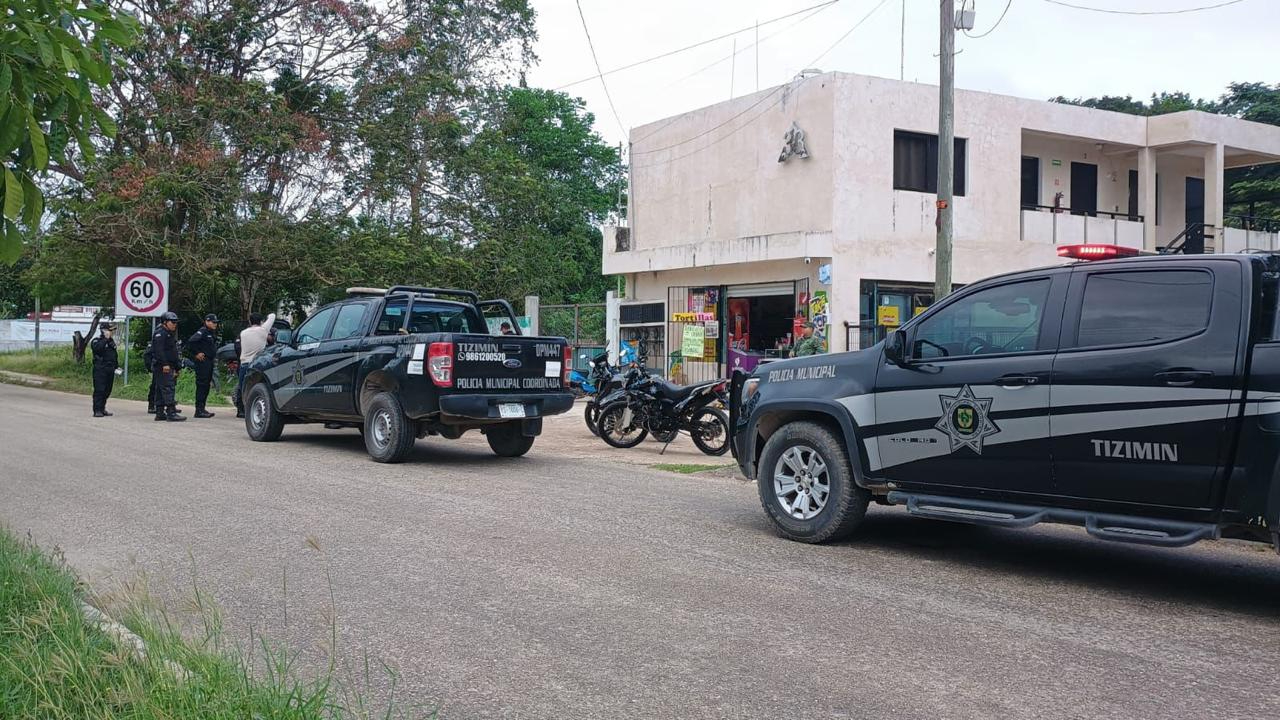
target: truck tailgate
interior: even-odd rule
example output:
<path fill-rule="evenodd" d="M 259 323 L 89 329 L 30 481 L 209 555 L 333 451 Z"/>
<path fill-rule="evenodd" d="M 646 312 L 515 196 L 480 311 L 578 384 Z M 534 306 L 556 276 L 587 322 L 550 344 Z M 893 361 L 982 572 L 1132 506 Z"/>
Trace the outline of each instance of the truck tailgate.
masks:
<path fill-rule="evenodd" d="M 522 336 L 454 335 L 454 390 L 461 392 L 498 393 L 524 393 L 540 391 L 557 391 L 563 388 L 564 359 L 567 342 L 562 338 L 539 338 Z"/>

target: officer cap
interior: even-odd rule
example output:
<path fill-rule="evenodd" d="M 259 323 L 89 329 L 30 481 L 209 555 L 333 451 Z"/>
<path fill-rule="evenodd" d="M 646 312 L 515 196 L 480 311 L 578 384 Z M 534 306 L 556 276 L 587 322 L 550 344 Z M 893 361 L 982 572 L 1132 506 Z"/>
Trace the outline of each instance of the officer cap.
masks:
<path fill-rule="evenodd" d="M 161 317 L 161 322 L 178 322 L 179 319 L 176 313 L 170 311 L 165 313 Z"/>
<path fill-rule="evenodd" d="M 103 330 L 108 330 L 113 331 L 117 328 L 114 322 L 103 322 L 100 327 Z"/>
<path fill-rule="evenodd" d="M 216 314 L 210 313 L 205 316 L 204 320 L 207 322 L 212 322 L 216 324 L 220 324 L 220 320 Z"/>

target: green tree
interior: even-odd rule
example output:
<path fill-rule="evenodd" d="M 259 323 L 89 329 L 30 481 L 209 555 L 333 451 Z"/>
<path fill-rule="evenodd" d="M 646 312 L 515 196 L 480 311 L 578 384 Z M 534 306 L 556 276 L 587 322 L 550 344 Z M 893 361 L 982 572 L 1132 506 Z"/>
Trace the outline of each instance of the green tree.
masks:
<path fill-rule="evenodd" d="M 113 47 L 128 47 L 135 38 L 135 24 L 128 16 L 115 14 L 105 2 L 70 0 L 7 0 L 0 16 L 0 171 L 3 181 L 3 219 L 0 224 L 0 260 L 11 265 L 21 256 L 23 247 L 19 221 L 34 231 L 42 219 L 44 195 L 36 180 L 53 164 L 56 170 L 67 168 L 70 139 L 74 138 L 83 156 L 92 158 L 94 151 L 89 135 L 95 128 L 108 137 L 116 131 L 114 122 L 95 102 L 93 91 L 110 83 L 114 62 Z"/>
<path fill-rule="evenodd" d="M 599 301 L 612 285 L 600 274 L 602 241 L 598 226 L 616 209 L 625 173 L 617 149 L 606 144 L 593 129 L 594 118 L 579 99 L 555 91 L 510 86 L 490 93 L 473 107 L 469 125 L 480 128 L 454 162 L 451 214 L 466 219 L 477 284 L 497 295 L 514 298 L 533 293 L 555 301 Z"/>

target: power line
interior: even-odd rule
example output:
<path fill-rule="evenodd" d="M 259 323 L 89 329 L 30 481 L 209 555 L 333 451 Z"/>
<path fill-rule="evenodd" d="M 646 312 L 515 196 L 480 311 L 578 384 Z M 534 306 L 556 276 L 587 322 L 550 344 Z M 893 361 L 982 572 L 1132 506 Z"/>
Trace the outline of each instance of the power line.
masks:
<path fill-rule="evenodd" d="M 750 45 L 746 46 L 741 50 L 737 50 L 734 54 L 740 54 L 757 47 L 761 44 L 807 21 L 816 15 L 836 4 L 839 0 L 835 1 L 811 8 L 814 12 L 770 34 Z M 735 55 L 729 55 L 716 60 L 673 81 L 666 86 L 668 88 L 704 72 L 731 59 Z"/>
<path fill-rule="evenodd" d="M 598 77 L 610 75 L 674 55 L 734 36 L 756 28 L 756 24 L 745 27 L 685 46 L 606 71 L 601 72 L 597 66 L 598 74 L 568 83 L 553 89 L 561 90 L 596 79 Z M 813 10 L 835 4 L 841 0 L 825 0 L 824 2 L 758 23 L 760 25 L 767 25 Z"/>
<path fill-rule="evenodd" d="M 647 150 L 632 150 L 631 157 L 669 150 L 699 139 L 731 123 L 791 86 L 785 83 L 763 96 L 754 103 L 725 121 L 715 126 L 686 139 L 658 148 Z M 751 124 L 781 102 L 787 96 L 784 94 L 745 122 L 724 135 L 686 153 L 639 166 L 633 166 L 633 170 L 656 166 L 685 158 L 707 149 L 725 140 Z M 847 38 L 889 1 L 882 0 L 869 11 L 824 51 L 808 63 L 806 67 L 813 66 Z"/>
<path fill-rule="evenodd" d="M 997 29 L 1007 13 L 1012 4 L 1012 0 L 1007 0 L 1006 6 L 993 26 L 985 32 L 975 35 L 971 33 L 967 29 L 963 30 L 964 34 L 971 39 L 977 39 L 985 37 L 993 32 Z M 963 12 L 969 0 L 963 0 L 961 10 Z"/>
<path fill-rule="evenodd" d="M 1216 9 L 1244 2 L 1244 0 L 1228 0 L 1210 5 L 1174 10 L 1139 11 L 1133 10 L 1119 10 L 1078 5 L 1060 0 L 1043 0 L 1048 3 L 1074 9 L 1109 14 L 1140 16 L 1177 15 Z"/>
<path fill-rule="evenodd" d="M 882 0 L 847 31 L 818 56 L 808 63 L 807 66 L 812 66 L 818 63 L 864 23 L 876 12 L 888 2 L 888 0 Z"/>
<path fill-rule="evenodd" d="M 600 65 L 581 5 L 580 0 L 575 0 L 577 8 L 588 43 L 591 54 L 603 89 L 610 108 L 622 134 L 626 136 L 628 132 L 625 124 L 621 121 L 604 78 L 604 73 L 600 71 Z"/>

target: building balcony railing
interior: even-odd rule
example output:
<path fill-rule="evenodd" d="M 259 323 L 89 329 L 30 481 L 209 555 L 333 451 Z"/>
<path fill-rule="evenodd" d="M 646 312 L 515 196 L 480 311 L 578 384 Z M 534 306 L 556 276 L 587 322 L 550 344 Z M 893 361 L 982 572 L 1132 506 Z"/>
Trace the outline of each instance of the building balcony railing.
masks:
<path fill-rule="evenodd" d="M 1021 209 L 1055 213 L 1064 213 L 1081 216 L 1100 217 L 1132 221 L 1140 223 L 1144 222 L 1144 216 L 1140 214 L 1118 213 L 1109 211 L 1076 209 L 1052 206 L 1023 204 Z"/>
<path fill-rule="evenodd" d="M 1143 248 L 1143 223 L 1140 216 L 1099 211 L 1093 214 L 1074 214 L 1064 208 L 1047 208 L 1050 212 L 1045 212 L 1041 206 L 1023 207 L 1021 214 L 1021 237 L 1023 241 L 1058 245 L 1091 243 L 1120 245 L 1139 249 Z"/>

